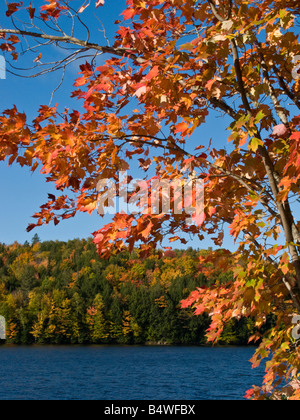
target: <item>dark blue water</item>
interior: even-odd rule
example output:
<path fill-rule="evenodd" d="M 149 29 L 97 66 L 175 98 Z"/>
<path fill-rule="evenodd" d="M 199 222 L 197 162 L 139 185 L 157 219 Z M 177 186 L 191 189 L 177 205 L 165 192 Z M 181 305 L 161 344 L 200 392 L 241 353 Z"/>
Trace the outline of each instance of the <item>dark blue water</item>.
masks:
<path fill-rule="evenodd" d="M 0 400 L 128 400 L 211 400 L 242 399 L 245 393 L 253 384 L 261 385 L 263 369 L 251 369 L 251 365 L 248 361 L 254 353 L 254 348 L 244 347 L 208 348 L 196 347 L 157 347 L 97 346 L 59 347 L 55 346 L 13 347 L 0 346 Z"/>

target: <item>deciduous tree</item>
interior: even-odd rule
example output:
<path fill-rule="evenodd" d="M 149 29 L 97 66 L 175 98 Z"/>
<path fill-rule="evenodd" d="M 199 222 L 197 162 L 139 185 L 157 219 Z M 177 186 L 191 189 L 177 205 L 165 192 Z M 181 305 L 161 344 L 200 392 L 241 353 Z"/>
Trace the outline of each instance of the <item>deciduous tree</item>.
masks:
<path fill-rule="evenodd" d="M 233 258 L 225 259 L 217 251 L 209 256 L 213 266 L 234 270 L 234 280 L 229 284 L 217 284 L 210 288 L 199 288 L 184 302 L 184 306 L 194 306 L 196 314 L 209 313 L 212 319 L 208 337 L 214 342 L 219 338 L 226 323 L 244 316 L 254 317 L 256 327 L 260 328 L 272 312 L 276 317 L 276 325 L 268 336 L 262 338 L 258 332 L 252 339 L 262 341 L 253 359 L 254 366 L 270 354 L 264 386 L 250 391 L 247 395 L 254 398 L 263 398 L 272 393 L 278 378 L 294 379 L 289 398 L 299 399 L 298 373 L 299 369 L 298 342 L 293 338 L 294 314 L 300 313 L 300 223 L 297 218 L 300 180 L 299 114 L 300 102 L 297 60 L 299 56 L 298 29 L 300 9 L 298 0 L 264 0 L 256 3 L 243 0 L 128 0 L 117 30 L 114 45 L 92 42 L 91 32 L 94 28 L 82 23 L 86 5 L 75 11 L 69 2 L 48 0 L 40 9 L 34 9 L 30 3 L 9 3 L 6 15 L 9 20 L 0 29 L 0 48 L 12 61 L 21 60 L 24 49 L 37 51 L 34 70 L 36 75 L 64 68 L 79 57 L 90 56 L 82 66 L 72 96 L 82 102 L 83 110 L 61 110 L 57 107 L 41 106 L 33 122 L 28 121 L 26 115 L 15 107 L 7 110 L 0 117 L 0 159 L 30 167 L 34 171 L 40 166 L 48 181 L 56 184 L 58 195 L 49 195 L 49 199 L 34 217 L 38 220 L 27 229 L 53 221 L 55 225 L 80 211 L 92 213 L 97 207 L 97 198 L 105 198 L 106 188 L 96 191 L 100 180 L 113 179 L 118 195 L 131 179 L 129 175 L 122 183 L 117 173 L 127 171 L 134 158 L 145 172 L 143 185 L 136 189 L 141 192 L 155 179 L 186 182 L 201 178 L 205 184 L 205 215 L 192 214 L 193 223 L 187 223 L 187 214 L 173 211 L 150 213 L 117 213 L 112 222 L 93 234 L 100 256 L 107 257 L 115 250 L 132 249 L 140 243 L 141 256 L 146 255 L 167 235 L 186 243 L 186 233 L 200 236 L 211 235 L 217 246 L 221 246 L 226 228 L 240 245 Z M 229 129 L 222 146 L 204 147 L 200 134 L 196 146 L 193 140 L 210 116 L 223 114 Z M 54 63 L 46 65 L 45 57 L 51 44 L 69 49 L 69 55 Z M 76 38 L 76 24 L 85 25 L 87 38 Z M 140 196 L 131 191 L 128 197 L 143 205 Z M 105 63 L 97 66 L 97 58 L 105 53 Z M 189 202 L 195 203 L 196 197 L 192 195 Z M 174 207 L 176 197 L 171 194 Z M 72 23 L 69 30 L 67 19 Z"/>

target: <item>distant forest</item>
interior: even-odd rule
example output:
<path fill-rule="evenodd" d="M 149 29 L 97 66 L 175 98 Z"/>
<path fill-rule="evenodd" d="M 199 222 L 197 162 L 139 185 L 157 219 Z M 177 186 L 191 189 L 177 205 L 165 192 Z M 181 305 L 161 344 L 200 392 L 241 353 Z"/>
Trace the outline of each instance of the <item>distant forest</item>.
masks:
<path fill-rule="evenodd" d="M 91 239 L 83 240 L 78 239 L 65 242 L 53 241 L 41 242 L 36 234 L 31 243 L 6 245 L 0 243 L 0 315 L 5 317 L 7 324 L 6 343 L 21 344 L 155 344 L 183 345 L 190 344 L 206 345 L 205 331 L 209 326 L 209 316 L 195 316 L 192 309 L 181 309 L 181 300 L 186 298 L 196 287 L 212 284 L 217 281 L 226 283 L 232 279 L 232 272 L 219 272 L 209 279 L 202 273 L 199 264 L 199 256 L 211 251 L 208 250 L 169 250 L 154 253 L 146 259 L 140 259 L 137 251 L 132 254 L 126 252 L 111 256 L 109 260 L 103 260 L 98 257 L 95 246 Z M 247 344 L 248 339 L 253 333 L 253 323 L 251 319 L 243 319 L 231 322 L 223 332 L 221 344 Z"/>

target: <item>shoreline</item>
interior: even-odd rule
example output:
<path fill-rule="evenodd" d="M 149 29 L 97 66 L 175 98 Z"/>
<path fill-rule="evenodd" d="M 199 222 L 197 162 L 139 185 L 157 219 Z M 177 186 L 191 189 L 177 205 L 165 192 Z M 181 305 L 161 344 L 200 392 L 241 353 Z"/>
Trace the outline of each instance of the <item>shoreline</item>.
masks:
<path fill-rule="evenodd" d="M 182 347 L 188 347 L 211 348 L 231 348 L 241 347 L 257 348 L 259 345 L 251 344 L 217 344 L 213 345 L 207 344 L 172 344 L 156 342 L 150 342 L 137 344 L 107 343 L 52 343 L 36 343 L 26 344 L 4 343 L 0 343 L 0 348 L 9 347 L 133 347 L 171 347 L 177 348 Z"/>

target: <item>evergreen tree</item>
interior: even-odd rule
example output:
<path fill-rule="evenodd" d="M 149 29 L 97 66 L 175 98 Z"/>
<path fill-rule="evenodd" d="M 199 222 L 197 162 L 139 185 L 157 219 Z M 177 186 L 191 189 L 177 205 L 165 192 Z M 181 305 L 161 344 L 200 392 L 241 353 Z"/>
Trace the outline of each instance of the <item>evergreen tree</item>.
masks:
<path fill-rule="evenodd" d="M 224 283 L 232 280 L 232 272 L 221 272 L 208 278 L 199 270 L 198 263 L 199 257 L 208 251 L 175 250 L 176 258 L 164 257 L 155 252 L 146 259 L 139 259 L 138 253 L 130 255 L 126 252 L 102 261 L 97 254 L 95 246 L 90 240 L 76 240 L 65 242 L 53 241 L 39 242 L 37 237 L 33 246 L 15 244 L 0 246 L 0 314 L 6 317 L 8 324 L 7 342 L 16 344 L 47 343 L 55 344 L 68 343 L 112 343 L 141 344 L 146 342 L 176 344 L 205 344 L 205 332 L 209 325 L 209 317 L 205 315 L 194 317 L 192 309 L 180 309 L 180 303 L 197 287 L 202 287 L 218 281 Z M 253 334 L 254 326 L 252 319 L 242 319 L 228 326 L 224 331 L 222 339 L 224 343 L 246 344 L 249 336 Z"/>
<path fill-rule="evenodd" d="M 33 236 L 33 237 L 31 241 L 31 244 L 34 245 L 41 242 L 41 241 L 37 233 Z"/>

